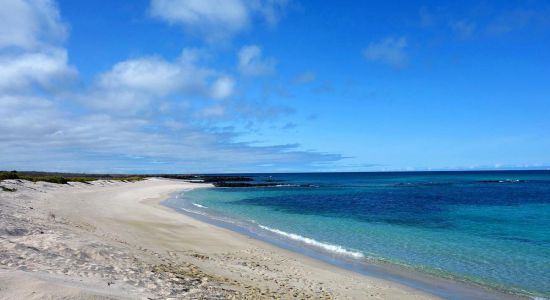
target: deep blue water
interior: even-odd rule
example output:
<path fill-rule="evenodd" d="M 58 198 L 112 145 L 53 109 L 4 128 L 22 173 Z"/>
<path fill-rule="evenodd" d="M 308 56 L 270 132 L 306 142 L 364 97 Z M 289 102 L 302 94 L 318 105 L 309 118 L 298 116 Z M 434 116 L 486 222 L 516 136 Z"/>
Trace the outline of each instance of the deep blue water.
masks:
<path fill-rule="evenodd" d="M 326 173 L 304 174 L 255 174 L 257 180 L 281 180 L 281 186 L 275 187 L 198 189 L 187 193 L 177 199 L 172 199 L 169 205 L 189 211 L 223 217 L 292 241 L 306 247 L 313 247 L 333 256 L 356 260 L 373 260 L 447 277 L 474 282 L 501 289 L 546 297 L 550 296 L 550 171 L 508 171 L 504 172 L 421 172 L 399 173 Z"/>

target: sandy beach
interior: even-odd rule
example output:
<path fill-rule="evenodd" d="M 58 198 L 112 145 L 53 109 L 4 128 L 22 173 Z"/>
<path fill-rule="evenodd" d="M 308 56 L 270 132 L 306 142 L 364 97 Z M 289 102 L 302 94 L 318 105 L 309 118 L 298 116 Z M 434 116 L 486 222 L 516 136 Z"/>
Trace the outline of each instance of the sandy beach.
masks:
<path fill-rule="evenodd" d="M 67 185 L 13 180 L 2 181 L 2 185 L 17 191 L 0 193 L 0 299 L 42 299 L 46 298 L 89 299 L 163 299 L 169 298 L 198 299 L 208 298 L 215 299 L 304 298 L 320 299 L 434 299 L 434 297 L 395 283 L 350 272 L 267 244 L 180 214 L 159 204 L 170 193 L 209 186 L 166 179 L 151 178 L 140 182 L 95 181 L 90 184 L 72 183 Z"/>

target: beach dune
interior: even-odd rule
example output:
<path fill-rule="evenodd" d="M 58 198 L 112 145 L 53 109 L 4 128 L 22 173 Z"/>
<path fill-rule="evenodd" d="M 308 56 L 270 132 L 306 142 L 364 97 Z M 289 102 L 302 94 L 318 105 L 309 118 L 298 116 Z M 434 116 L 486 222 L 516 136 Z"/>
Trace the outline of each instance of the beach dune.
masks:
<path fill-rule="evenodd" d="M 162 299 L 166 298 L 257 299 L 267 298 L 330 299 L 434 299 L 435 297 L 396 283 L 351 272 L 188 217 L 161 205 L 160 202 L 174 192 L 205 187 L 209 185 L 165 179 L 152 178 L 137 182 L 95 181 L 89 184 L 80 183 L 58 184 L 10 180 L 3 181 L 1 185 L 18 190 L 11 192 L 0 192 L 0 299 L 41 299 L 45 298 L 94 299 Z"/>

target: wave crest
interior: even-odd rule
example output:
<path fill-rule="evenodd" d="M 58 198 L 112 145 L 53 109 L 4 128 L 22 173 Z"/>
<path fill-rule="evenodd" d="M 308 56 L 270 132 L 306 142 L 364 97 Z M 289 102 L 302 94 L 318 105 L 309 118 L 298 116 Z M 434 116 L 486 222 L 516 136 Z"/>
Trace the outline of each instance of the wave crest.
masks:
<path fill-rule="evenodd" d="M 320 248 L 327 251 L 339 254 L 344 255 L 350 256 L 357 259 L 364 258 L 363 254 L 359 252 L 347 250 L 341 246 L 327 243 L 320 242 L 310 238 L 304 237 L 300 235 L 292 233 L 289 233 L 276 229 L 261 225 L 257 225 L 261 228 L 265 230 L 288 238 L 297 241 L 313 246 Z"/>

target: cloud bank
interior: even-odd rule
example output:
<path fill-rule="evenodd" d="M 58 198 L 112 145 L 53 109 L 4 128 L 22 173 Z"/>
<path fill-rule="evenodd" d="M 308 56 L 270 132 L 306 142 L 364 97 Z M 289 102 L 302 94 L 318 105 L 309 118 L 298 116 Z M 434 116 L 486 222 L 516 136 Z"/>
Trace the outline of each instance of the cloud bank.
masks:
<path fill-rule="evenodd" d="M 83 87 L 71 83 L 79 80 L 78 68 L 70 64 L 70 55 L 62 44 L 69 33 L 53 0 L 10 0 L 4 3 L 0 15 L 0 98 L 0 169 L 103 172 L 235 172 L 258 171 L 263 164 L 273 166 L 267 171 L 307 169 L 319 163 L 341 160 L 341 155 L 301 150 L 298 144 L 262 146 L 236 141 L 240 134 L 226 123 L 235 120 L 239 122 L 276 115 L 286 109 L 238 99 L 235 95 L 239 85 L 235 75 L 209 66 L 203 59 L 204 50 L 184 48 L 180 56 L 172 60 L 157 56 L 135 57 L 117 62 L 104 72 L 96 75 L 92 83 Z M 259 14 L 268 22 L 276 23 L 278 19 L 277 1 L 151 1 L 151 7 L 158 14 L 201 31 L 227 25 L 229 35 L 245 29 L 253 13 Z M 253 45 L 243 64 L 245 72 L 254 75 L 267 72 L 271 65 L 270 61 L 263 58 L 259 47 Z M 24 25 L 6 35 L 1 31 L 19 25 Z M 175 11 L 173 16 L 167 15 L 165 9 Z M 224 117 L 225 124 L 212 121 Z"/>

